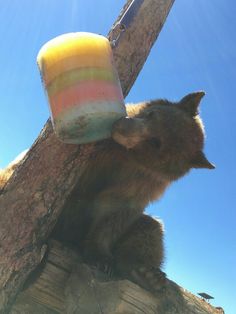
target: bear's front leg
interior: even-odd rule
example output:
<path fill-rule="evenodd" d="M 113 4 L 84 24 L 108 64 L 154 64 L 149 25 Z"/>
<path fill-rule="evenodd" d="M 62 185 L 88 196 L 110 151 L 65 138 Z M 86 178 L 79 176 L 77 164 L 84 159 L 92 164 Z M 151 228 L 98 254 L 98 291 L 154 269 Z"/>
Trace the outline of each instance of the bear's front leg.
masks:
<path fill-rule="evenodd" d="M 154 292 L 159 292 L 164 290 L 166 281 L 165 273 L 161 271 L 164 256 L 163 241 L 163 229 L 161 223 L 147 215 L 143 214 L 129 229 L 119 241 L 114 249 L 114 258 L 115 270 L 123 277 L 131 280 L 144 288 Z"/>
<path fill-rule="evenodd" d="M 109 273 L 113 266 L 113 257 L 111 252 L 112 238 L 112 216 L 110 219 L 106 218 L 106 224 L 104 221 L 100 221 L 93 225 L 91 227 L 87 235 L 83 244 L 83 257 L 86 262 L 90 264 L 95 266 L 104 272 Z"/>
<path fill-rule="evenodd" d="M 113 265 L 114 260 L 112 252 L 115 243 L 117 242 L 140 215 L 140 210 L 135 210 L 132 208 L 126 207 L 122 208 L 118 207 L 115 207 L 113 202 L 112 210 L 106 212 L 100 217 L 94 220 L 91 225 L 88 233 L 85 239 L 84 244 L 83 256 L 86 262 L 96 266 L 103 271 L 109 273 L 113 272 Z M 95 210 L 99 210 L 97 207 Z"/>

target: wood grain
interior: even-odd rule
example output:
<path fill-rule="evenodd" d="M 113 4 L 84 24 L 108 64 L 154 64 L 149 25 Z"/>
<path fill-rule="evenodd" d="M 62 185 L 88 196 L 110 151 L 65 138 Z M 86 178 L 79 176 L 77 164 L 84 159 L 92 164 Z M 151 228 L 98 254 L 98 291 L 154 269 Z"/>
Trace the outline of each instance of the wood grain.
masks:
<path fill-rule="evenodd" d="M 57 314 L 61 313 L 76 314 L 164 314 L 220 314 L 221 312 L 203 300 L 183 289 L 173 282 L 168 280 L 165 292 L 156 296 L 127 280 L 122 280 L 118 278 L 114 279 L 108 277 L 104 274 L 81 263 L 79 254 L 55 241 L 51 241 L 48 257 L 45 265 L 38 277 L 28 288 L 19 294 L 10 314 Z"/>

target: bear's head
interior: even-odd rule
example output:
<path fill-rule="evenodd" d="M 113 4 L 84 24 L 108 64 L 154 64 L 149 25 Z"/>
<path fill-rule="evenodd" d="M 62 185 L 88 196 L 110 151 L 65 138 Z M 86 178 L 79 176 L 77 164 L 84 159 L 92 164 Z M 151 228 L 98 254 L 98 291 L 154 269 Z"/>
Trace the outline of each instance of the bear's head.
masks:
<path fill-rule="evenodd" d="M 136 160 L 155 170 L 156 169 L 174 178 L 181 176 L 192 168 L 204 168 L 213 169 L 214 167 L 207 159 L 203 153 L 204 139 L 204 128 L 198 113 L 198 108 L 201 100 L 205 93 L 201 91 L 187 95 L 176 104 L 166 100 L 156 100 L 135 105 L 127 105 L 128 117 L 122 118 L 115 123 L 113 127 L 112 136 L 115 141 L 129 150 Z"/>

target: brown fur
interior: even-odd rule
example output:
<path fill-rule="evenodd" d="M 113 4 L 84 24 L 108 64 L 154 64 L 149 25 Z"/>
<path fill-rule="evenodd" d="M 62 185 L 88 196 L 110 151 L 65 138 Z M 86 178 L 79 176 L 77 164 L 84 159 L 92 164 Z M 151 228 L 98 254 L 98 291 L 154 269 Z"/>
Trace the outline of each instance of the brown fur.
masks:
<path fill-rule="evenodd" d="M 160 100 L 127 106 L 129 119 L 123 118 L 114 124 L 112 136 L 114 138 L 96 143 L 96 154 L 90 165 L 83 175 L 67 203 L 67 205 L 53 233 L 56 238 L 76 244 L 82 249 L 85 260 L 99 265 L 105 268 L 112 265 L 119 274 L 134 281 L 143 286 L 152 290 L 158 290 L 163 283 L 164 277 L 160 269 L 163 259 L 163 233 L 161 223 L 142 213 L 146 206 L 151 202 L 159 198 L 171 182 L 186 174 L 192 168 L 213 168 L 202 152 L 204 137 L 203 125 L 197 113 L 197 108 L 204 93 L 199 92 L 188 95 L 178 103 L 174 104 L 164 100 Z"/>
<path fill-rule="evenodd" d="M 8 181 L 12 174 L 14 170 L 15 169 L 11 167 L 9 170 L 9 168 L 7 169 L 8 168 L 2 169 L 0 169 L 0 191 L 2 191 L 7 181 Z"/>
<path fill-rule="evenodd" d="M 0 193 L 3 191 L 4 187 L 10 178 L 13 174 L 16 169 L 21 161 L 22 161 L 26 154 L 28 150 L 25 150 L 14 159 L 6 168 L 2 169 L 0 169 Z"/>

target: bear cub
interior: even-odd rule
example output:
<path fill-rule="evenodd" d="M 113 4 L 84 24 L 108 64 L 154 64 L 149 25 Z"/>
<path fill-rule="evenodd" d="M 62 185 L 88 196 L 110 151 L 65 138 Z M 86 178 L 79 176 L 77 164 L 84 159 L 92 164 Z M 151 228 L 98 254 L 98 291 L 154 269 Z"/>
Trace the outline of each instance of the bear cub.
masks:
<path fill-rule="evenodd" d="M 160 291 L 165 283 L 165 275 L 161 270 L 164 257 L 163 240 L 163 231 L 161 223 L 144 213 L 145 207 L 151 202 L 158 199 L 164 192 L 171 182 L 183 176 L 192 168 L 203 168 L 214 169 L 213 165 L 208 161 L 203 152 L 204 138 L 204 128 L 198 113 L 198 106 L 205 92 L 196 92 L 188 95 L 176 103 L 165 100 L 156 100 L 135 105 L 127 105 L 128 117 L 120 119 L 113 125 L 112 138 L 97 142 L 94 154 L 89 162 L 89 166 L 82 175 L 76 187 L 66 203 L 65 207 L 53 232 L 53 236 L 60 241 L 66 241 L 77 246 L 82 254 L 86 262 L 97 265 L 100 269 L 107 271 L 111 269 L 120 276 L 131 280 L 143 287 L 154 292 Z"/>

